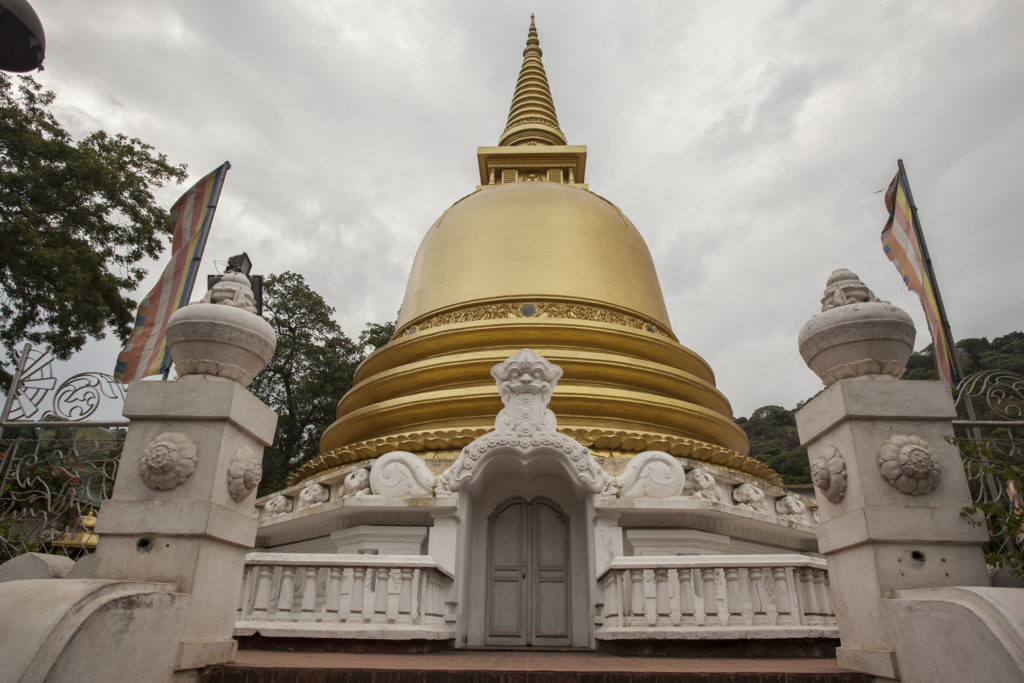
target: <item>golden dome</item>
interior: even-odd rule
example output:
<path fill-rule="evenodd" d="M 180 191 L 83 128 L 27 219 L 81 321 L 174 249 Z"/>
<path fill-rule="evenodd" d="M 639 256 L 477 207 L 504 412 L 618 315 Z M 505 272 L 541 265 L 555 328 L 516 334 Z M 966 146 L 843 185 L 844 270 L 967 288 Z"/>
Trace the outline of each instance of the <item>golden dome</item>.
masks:
<path fill-rule="evenodd" d="M 666 328 L 670 325 L 650 253 L 636 228 L 613 204 L 583 188 L 549 182 L 519 182 L 484 188 L 458 201 L 429 229 L 414 260 L 398 322 L 399 330 L 441 310 L 497 299 L 546 297 L 598 303 L 626 311 Z"/>
<path fill-rule="evenodd" d="M 745 433 L 733 422 L 730 404 L 714 385 L 714 375 L 704 359 L 680 344 L 672 332 L 651 256 L 639 232 L 614 204 L 589 191 L 584 183 L 586 147 L 566 145 L 554 114 L 533 20 L 508 124 L 498 147 L 478 148 L 481 187 L 449 208 L 429 229 L 415 257 L 393 339 L 359 365 L 352 388 L 339 402 L 336 421 L 321 436 L 321 455 L 300 468 L 291 478 L 292 483 L 326 470 L 400 450 L 452 461 L 464 446 L 491 429 L 502 404 L 489 369 L 526 346 L 564 369 L 550 403 L 561 431 L 584 444 L 598 457 L 629 457 L 645 450 L 659 450 L 728 467 L 780 484 L 782 479 L 763 464 L 746 456 L 749 446 Z"/>

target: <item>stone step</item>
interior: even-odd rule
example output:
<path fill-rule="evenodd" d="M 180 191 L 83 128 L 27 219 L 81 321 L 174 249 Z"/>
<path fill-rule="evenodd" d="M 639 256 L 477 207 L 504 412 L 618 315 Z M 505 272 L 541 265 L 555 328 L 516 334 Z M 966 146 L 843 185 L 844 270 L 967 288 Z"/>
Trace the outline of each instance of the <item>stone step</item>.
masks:
<path fill-rule="evenodd" d="M 439 683 L 445 681 L 477 681 L 485 683 L 612 683 L 622 681 L 645 683 L 722 683 L 729 682 L 752 683 L 870 683 L 872 676 L 840 669 L 834 659 L 779 659 L 644 657 L 619 656 L 593 652 L 485 651 L 448 651 L 423 654 L 396 654 L 297 652 L 240 650 L 234 664 L 209 667 L 200 676 L 202 683 L 352 683 L 361 682 L 412 683 Z"/>

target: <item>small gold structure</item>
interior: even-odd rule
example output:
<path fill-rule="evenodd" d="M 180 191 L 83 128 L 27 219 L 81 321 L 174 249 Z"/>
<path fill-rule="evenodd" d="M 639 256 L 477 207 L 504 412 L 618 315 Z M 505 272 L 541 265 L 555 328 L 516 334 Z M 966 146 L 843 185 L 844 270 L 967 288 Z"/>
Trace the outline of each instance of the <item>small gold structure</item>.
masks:
<path fill-rule="evenodd" d="M 289 483 L 395 450 L 410 451 L 426 459 L 454 460 L 463 446 L 493 428 L 494 415 L 502 408 L 489 368 L 526 346 L 565 370 L 550 402 L 561 431 L 589 447 L 597 457 L 626 458 L 650 449 L 718 464 L 778 484 L 779 475 L 746 455 L 750 446 L 744 432 L 733 422 L 730 404 L 715 387 L 713 371 L 701 357 L 678 342 L 673 334 L 650 252 L 637 229 L 613 203 L 590 191 L 584 182 L 587 148 L 568 144 L 560 127 L 543 64 L 536 26 L 532 18 L 507 123 L 496 147 L 478 147 L 480 186 L 450 207 L 429 229 L 414 260 L 394 337 L 359 366 L 353 387 L 339 402 L 336 421 L 321 436 L 321 455 L 298 470 Z"/>

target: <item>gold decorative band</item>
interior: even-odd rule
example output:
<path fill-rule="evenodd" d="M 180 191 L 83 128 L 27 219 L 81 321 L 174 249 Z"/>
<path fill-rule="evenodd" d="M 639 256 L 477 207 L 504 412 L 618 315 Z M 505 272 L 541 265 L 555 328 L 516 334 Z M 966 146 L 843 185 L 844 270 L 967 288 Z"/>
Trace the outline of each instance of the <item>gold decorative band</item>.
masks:
<path fill-rule="evenodd" d="M 593 321 L 618 325 L 666 337 L 675 340 L 674 335 L 652 322 L 637 316 L 613 309 L 593 305 L 552 301 L 533 300 L 502 303 L 495 303 L 471 306 L 444 313 L 419 322 L 414 322 L 397 331 L 394 338 L 399 338 L 424 330 L 454 324 L 484 320 L 511 319 L 563 319 Z"/>
<path fill-rule="evenodd" d="M 708 462 L 739 471 L 777 485 L 782 485 L 782 478 L 765 464 L 729 449 L 689 438 L 656 433 L 575 428 L 557 430 L 586 446 L 597 456 L 627 458 L 647 450 L 658 450 L 677 456 Z M 288 477 L 287 484 L 293 485 L 313 476 L 355 462 L 371 459 L 392 451 L 450 453 L 453 459 L 461 449 L 490 430 L 483 428 L 415 432 L 367 440 L 351 444 L 323 453 L 302 465 Z"/>

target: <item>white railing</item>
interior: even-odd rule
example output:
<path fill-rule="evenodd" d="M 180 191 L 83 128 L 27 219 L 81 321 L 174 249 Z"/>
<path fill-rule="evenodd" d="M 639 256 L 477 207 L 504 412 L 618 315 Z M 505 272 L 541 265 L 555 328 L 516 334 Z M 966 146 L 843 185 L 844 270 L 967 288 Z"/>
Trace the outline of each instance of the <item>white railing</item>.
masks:
<path fill-rule="evenodd" d="M 837 637 L 835 618 L 828 586 L 828 573 L 823 559 L 800 555 L 734 555 L 623 557 L 615 559 L 599 578 L 595 633 L 598 639 L 638 638 L 693 638 L 754 636 L 768 638 L 807 637 Z"/>
<path fill-rule="evenodd" d="M 428 556 L 410 555 L 382 555 L 285 553 L 250 552 L 247 556 L 235 635 L 322 637 L 373 639 L 451 639 L 455 632 L 445 616 L 450 613 L 453 577 Z"/>

